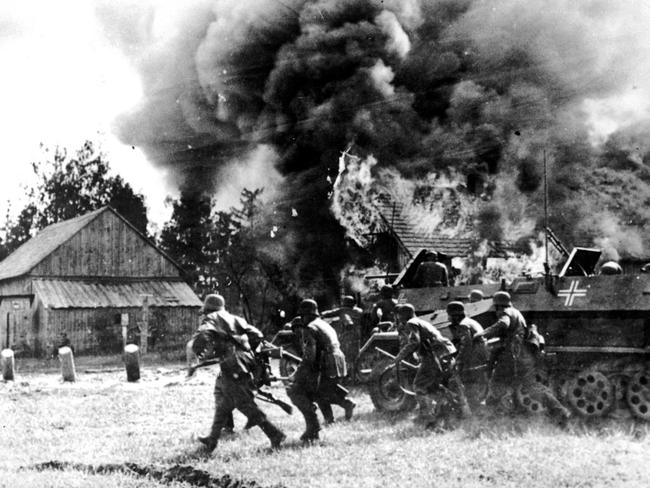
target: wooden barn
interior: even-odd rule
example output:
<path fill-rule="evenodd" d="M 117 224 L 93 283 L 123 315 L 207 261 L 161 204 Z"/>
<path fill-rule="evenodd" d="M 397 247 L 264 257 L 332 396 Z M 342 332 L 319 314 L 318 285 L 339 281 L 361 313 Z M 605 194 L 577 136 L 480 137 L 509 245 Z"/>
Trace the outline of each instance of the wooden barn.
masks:
<path fill-rule="evenodd" d="M 25 355 L 48 356 L 66 335 L 77 353 L 103 353 L 120 351 L 124 341 L 140 343 L 141 350 L 183 348 L 184 343 L 197 325 L 201 301 L 183 279 L 181 268 L 111 207 L 105 207 L 84 215 L 46 227 L 0 263 L 0 348 L 10 347 Z"/>

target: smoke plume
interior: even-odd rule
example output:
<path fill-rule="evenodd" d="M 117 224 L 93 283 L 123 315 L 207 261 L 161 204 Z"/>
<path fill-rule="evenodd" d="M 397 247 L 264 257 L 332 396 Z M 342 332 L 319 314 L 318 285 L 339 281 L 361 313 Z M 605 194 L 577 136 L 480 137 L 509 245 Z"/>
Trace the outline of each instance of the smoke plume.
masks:
<path fill-rule="evenodd" d="M 650 58 L 649 9 L 643 1 L 620 2 L 551 0 L 439 1 L 409 0 L 204 0 L 176 9 L 137 8 L 131 11 L 107 2 L 98 12 L 109 34 L 119 41 L 141 73 L 146 99 L 115 123 L 122 140 L 141 147 L 186 192 L 221 194 L 253 155 L 266 157 L 265 169 L 273 166 L 280 176 L 265 181 L 265 195 L 273 195 L 269 226 L 294 249 L 298 279 L 326 284 L 338 281 L 338 268 L 351 257 L 344 237 L 361 245 L 373 225 L 372 196 L 387 193 L 405 203 L 423 233 L 475 238 L 477 245 L 486 240 L 537 241 L 544 224 L 544 158 L 547 162 L 550 225 L 568 245 L 605 245 L 622 258 L 648 255 L 650 215 L 645 209 L 650 198 L 647 139 L 648 87 Z M 629 112 L 616 110 L 619 102 L 632 96 L 644 103 Z M 356 158 L 340 157 L 347 147 Z"/>

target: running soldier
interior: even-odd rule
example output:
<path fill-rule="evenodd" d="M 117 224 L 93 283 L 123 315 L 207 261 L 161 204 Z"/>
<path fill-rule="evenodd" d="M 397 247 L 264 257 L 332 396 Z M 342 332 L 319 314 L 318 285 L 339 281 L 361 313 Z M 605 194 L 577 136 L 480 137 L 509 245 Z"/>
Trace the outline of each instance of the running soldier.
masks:
<path fill-rule="evenodd" d="M 400 351 L 394 360 L 396 369 L 401 362 L 417 351 L 421 361 L 413 383 L 413 387 L 419 408 L 419 414 L 415 420 L 421 421 L 428 427 L 437 425 L 447 413 L 438 407 L 437 394 L 444 392 L 452 401 L 462 418 L 471 417 L 471 411 L 468 405 L 463 386 L 457 371 L 454 357 L 457 350 L 450 340 L 444 337 L 435 326 L 424 320 L 415 316 L 414 307 L 410 304 L 403 304 L 398 307 L 397 312 L 398 321 L 403 323 L 408 333 L 407 343 Z"/>
<path fill-rule="evenodd" d="M 497 337 L 502 340 L 502 347 L 496 356 L 494 369 L 490 383 L 490 389 L 488 397 L 488 404 L 500 407 L 512 404 L 514 392 L 518 387 L 525 388 L 529 391 L 531 397 L 542 403 L 557 420 L 560 426 L 566 426 L 570 413 L 557 399 L 549 388 L 536 381 L 535 376 L 535 368 L 536 358 L 531 333 L 521 312 L 512 306 L 510 294 L 504 291 L 499 291 L 493 295 L 493 303 L 497 313 L 497 321 L 481 333 L 474 335 L 475 341 Z"/>
<path fill-rule="evenodd" d="M 466 316 L 464 304 L 459 301 L 453 301 L 448 304 L 446 308 L 450 321 L 450 330 L 452 334 L 452 342 L 457 350 L 456 363 L 460 378 L 464 386 L 469 405 L 474 410 L 485 402 L 488 389 L 488 371 L 489 355 L 485 339 L 474 340 L 475 336 L 483 331 L 483 327 L 475 320 Z"/>
<path fill-rule="evenodd" d="M 320 405 L 333 404 L 341 406 L 345 411 L 345 419 L 351 420 L 356 403 L 347 398 L 347 391 L 339 384 L 339 380 L 347 375 L 344 355 L 341 351 L 336 332 L 328 323 L 319 318 L 318 308 L 315 301 L 307 299 L 302 301 L 299 307 L 300 321 L 296 322 L 297 330 L 301 335 L 303 356 L 302 361 L 293 375 L 291 383 L 287 390 L 287 395 L 304 416 L 306 428 L 300 439 L 305 443 L 316 441 L 319 437 L 320 426 L 316 412 L 315 402 Z"/>
<path fill-rule="evenodd" d="M 249 324 L 242 318 L 231 314 L 225 310 L 225 300 L 220 295 L 212 294 L 206 297 L 203 308 L 204 316 L 202 323 L 192 339 L 192 350 L 201 360 L 211 348 L 214 356 L 219 359 L 220 371 L 217 377 L 214 390 L 215 402 L 215 412 L 209 436 L 197 438 L 210 452 L 214 450 L 222 433 L 222 429 L 226 426 L 233 410 L 238 409 L 247 417 L 249 426 L 259 426 L 269 439 L 273 448 L 277 448 L 286 438 L 285 434 L 269 421 L 254 401 L 255 382 L 254 373 L 258 366 L 249 341 L 249 336 L 262 338 L 261 332 Z"/>

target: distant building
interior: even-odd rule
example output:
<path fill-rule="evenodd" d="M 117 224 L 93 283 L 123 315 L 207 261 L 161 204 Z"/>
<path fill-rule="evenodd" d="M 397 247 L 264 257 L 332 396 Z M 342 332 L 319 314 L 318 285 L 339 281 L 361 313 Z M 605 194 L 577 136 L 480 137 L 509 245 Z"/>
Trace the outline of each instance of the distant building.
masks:
<path fill-rule="evenodd" d="M 373 248 L 377 250 L 392 272 L 398 272 L 414 259 L 420 250 L 425 249 L 438 252 L 442 255 L 442 260 L 448 268 L 452 267 L 454 258 L 465 260 L 472 253 L 477 244 L 474 239 L 466 238 L 452 238 L 439 235 L 426 234 L 417 230 L 413 224 L 405 217 L 405 205 L 384 197 L 376 200 L 375 204 L 381 220 L 379 227 L 380 231 L 373 236 Z M 511 247 L 504 243 L 490 243 L 484 259 L 502 259 L 512 255 Z"/>
<path fill-rule="evenodd" d="M 120 351 L 126 334 L 128 342 L 141 342 L 141 348 L 181 348 L 197 324 L 201 301 L 183 279 L 181 268 L 112 208 L 104 207 L 91 213 L 46 227 L 0 263 L 0 348 L 9 347 L 39 356 L 49 355 L 65 334 L 77 353 L 102 353 Z"/>

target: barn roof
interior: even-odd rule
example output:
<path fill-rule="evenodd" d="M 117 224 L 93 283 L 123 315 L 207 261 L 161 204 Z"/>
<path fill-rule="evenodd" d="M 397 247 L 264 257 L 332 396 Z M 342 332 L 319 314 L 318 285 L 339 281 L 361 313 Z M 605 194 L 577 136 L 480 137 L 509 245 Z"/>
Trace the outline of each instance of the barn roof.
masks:
<path fill-rule="evenodd" d="M 149 280 L 144 281 L 111 283 L 74 280 L 50 279 L 35 279 L 32 284 L 32 291 L 34 295 L 39 297 L 45 307 L 54 309 L 77 308 L 118 308 L 141 307 L 143 303 L 143 297 L 147 294 L 149 306 L 178 307 L 200 307 L 202 303 L 192 290 L 185 282 L 179 281 Z"/>
<path fill-rule="evenodd" d="M 422 249 L 434 250 L 451 257 L 465 257 L 470 254 L 476 243 L 475 239 L 467 238 L 454 238 L 437 235 L 426 235 L 415 230 L 413 226 L 404 216 L 405 205 L 385 197 L 380 197 L 375 202 L 376 207 L 382 219 L 384 226 L 389 230 L 412 258 Z M 512 247 L 508 242 L 489 242 L 490 257 L 503 257 Z"/>
<path fill-rule="evenodd" d="M 0 280 L 19 276 L 27 273 L 41 261 L 72 237 L 108 207 L 105 207 L 75 218 L 53 224 L 44 228 L 18 248 L 0 263 Z"/>
<path fill-rule="evenodd" d="M 26 274 L 60 246 L 70 239 L 103 212 L 110 211 L 121 219 L 153 247 L 175 265 L 178 269 L 182 271 L 181 267 L 148 239 L 129 222 L 110 206 L 106 206 L 83 215 L 47 226 L 19 247 L 0 263 L 0 280 L 17 277 Z"/>

